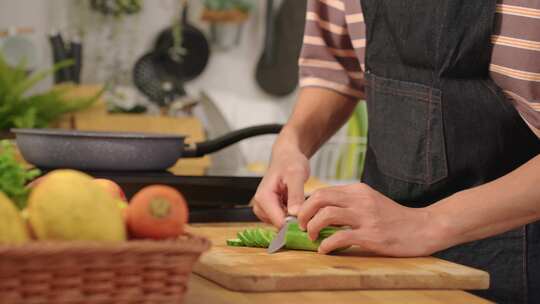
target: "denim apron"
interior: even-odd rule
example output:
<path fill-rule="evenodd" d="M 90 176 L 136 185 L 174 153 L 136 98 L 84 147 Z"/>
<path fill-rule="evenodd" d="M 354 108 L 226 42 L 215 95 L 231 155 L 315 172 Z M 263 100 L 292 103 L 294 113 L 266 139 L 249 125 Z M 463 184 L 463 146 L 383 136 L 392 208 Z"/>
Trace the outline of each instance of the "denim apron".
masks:
<path fill-rule="evenodd" d="M 369 121 L 368 147 L 363 178 L 364 182 L 397 202 L 410 207 L 423 207 L 459 191 L 489 182 L 510 172 L 540 153 L 540 141 L 532 132 L 489 75 L 492 46 L 490 40 L 495 16 L 496 0 L 361 0 L 367 33 L 366 68 L 366 87 Z M 540 223 L 533 224 L 490 238 L 457 246 L 436 254 L 437 257 L 489 271 L 491 285 L 489 290 L 474 293 L 499 303 L 540 303 Z"/>

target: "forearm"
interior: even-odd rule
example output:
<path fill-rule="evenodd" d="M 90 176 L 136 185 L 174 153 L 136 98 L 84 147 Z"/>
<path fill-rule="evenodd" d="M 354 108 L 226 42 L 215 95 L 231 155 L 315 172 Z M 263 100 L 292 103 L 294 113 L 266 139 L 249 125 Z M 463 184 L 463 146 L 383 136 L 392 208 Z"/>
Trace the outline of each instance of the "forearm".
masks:
<path fill-rule="evenodd" d="M 274 146 L 274 150 L 294 148 L 299 150 L 309 158 L 313 155 L 322 144 L 327 140 L 348 120 L 355 108 L 357 103 L 355 100 L 330 90 L 321 88 L 305 88 L 300 91 L 297 103 L 292 114 L 283 130 L 278 137 Z"/>
<path fill-rule="evenodd" d="M 499 234 L 540 219 L 540 155 L 539 155 L 509 174 L 489 183 L 457 193 L 426 208 L 433 220 L 432 228 L 438 231 L 437 235 L 443 243 L 438 245 L 443 249 L 458 244 Z"/>

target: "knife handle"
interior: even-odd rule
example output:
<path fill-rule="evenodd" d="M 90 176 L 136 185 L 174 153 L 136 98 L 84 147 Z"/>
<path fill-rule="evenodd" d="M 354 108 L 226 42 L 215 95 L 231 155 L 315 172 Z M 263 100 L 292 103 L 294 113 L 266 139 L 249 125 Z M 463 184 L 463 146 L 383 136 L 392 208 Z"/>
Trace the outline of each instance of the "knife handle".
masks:
<path fill-rule="evenodd" d="M 83 54 L 82 45 L 80 39 L 76 38 L 71 41 L 70 53 L 71 57 L 74 61 L 74 63 L 71 69 L 72 79 L 76 84 L 80 84 L 80 77 L 82 68 L 82 64 Z"/>
<path fill-rule="evenodd" d="M 56 32 L 51 34 L 49 38 L 53 50 L 53 54 L 54 64 L 68 59 L 68 55 L 65 46 L 64 42 L 60 33 Z M 63 68 L 55 73 L 55 83 L 60 83 L 72 80 L 71 74 L 69 68 Z"/>

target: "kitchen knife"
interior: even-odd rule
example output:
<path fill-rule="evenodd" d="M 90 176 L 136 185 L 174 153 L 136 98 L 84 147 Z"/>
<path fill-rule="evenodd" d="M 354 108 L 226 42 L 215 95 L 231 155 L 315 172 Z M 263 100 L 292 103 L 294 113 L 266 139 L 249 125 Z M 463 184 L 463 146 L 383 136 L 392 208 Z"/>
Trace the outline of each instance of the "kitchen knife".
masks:
<path fill-rule="evenodd" d="M 286 240 L 286 235 L 289 225 L 293 223 L 297 223 L 297 218 L 294 216 L 288 216 L 285 221 L 285 223 L 281 228 L 277 235 L 276 236 L 272 241 L 269 246 L 267 250 L 267 253 L 271 254 L 276 252 L 278 251 L 285 246 Z"/>
<path fill-rule="evenodd" d="M 50 34 L 49 39 L 53 52 L 53 59 L 55 64 L 63 61 L 69 59 L 68 52 L 60 32 L 54 31 Z M 55 73 L 55 83 L 60 83 L 70 81 L 72 80 L 71 74 L 69 68 L 63 68 Z"/>
<path fill-rule="evenodd" d="M 71 42 L 70 45 L 70 57 L 74 60 L 74 64 L 71 68 L 71 72 L 72 80 L 74 83 L 79 84 L 80 82 L 80 77 L 82 66 L 83 52 L 82 45 L 81 41 L 79 37 L 75 37 Z"/>

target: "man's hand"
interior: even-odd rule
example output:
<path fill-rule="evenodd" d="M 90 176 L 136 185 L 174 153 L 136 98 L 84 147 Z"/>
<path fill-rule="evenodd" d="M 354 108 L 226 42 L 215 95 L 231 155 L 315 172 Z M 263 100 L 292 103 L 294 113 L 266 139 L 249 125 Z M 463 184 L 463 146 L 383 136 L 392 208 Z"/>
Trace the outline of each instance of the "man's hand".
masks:
<path fill-rule="evenodd" d="M 311 239 L 316 239 L 321 229 L 329 225 L 347 226 L 352 229 L 340 231 L 323 241 L 320 246 L 319 252 L 325 254 L 336 249 L 353 245 L 357 245 L 366 250 L 379 254 L 391 256 L 426 256 L 440 249 L 439 241 L 434 237 L 436 229 L 432 229 L 437 222 L 426 209 L 415 209 L 402 206 L 364 184 L 354 184 L 354 185 L 331 187 L 319 190 L 303 203 L 298 216 L 300 227 L 307 230 Z"/>
<path fill-rule="evenodd" d="M 252 202 L 254 212 L 261 220 L 279 227 L 284 223 L 286 211 L 295 216 L 304 200 L 304 184 L 310 175 L 308 158 L 312 156 L 323 143 L 329 138 L 346 122 L 353 112 L 357 104 L 357 100 L 328 89 L 312 87 L 308 87 L 300 90 L 297 103 L 289 120 L 280 133 L 272 149 L 272 157 L 269 168 L 260 184 Z"/>
<path fill-rule="evenodd" d="M 305 199 L 304 194 L 304 184 L 309 176 L 309 162 L 305 155 L 299 151 L 294 149 L 281 150 L 277 149 L 273 151 L 272 159 L 268 171 L 261 182 L 252 201 L 253 209 L 254 213 L 263 221 L 274 225 L 280 228 L 283 223 L 287 213 L 295 215 Z"/>

